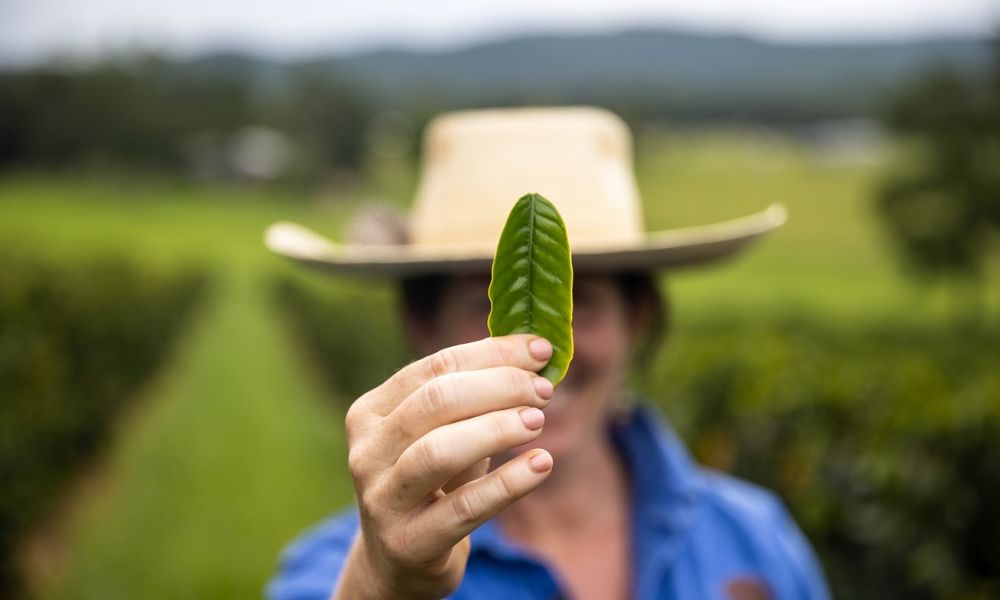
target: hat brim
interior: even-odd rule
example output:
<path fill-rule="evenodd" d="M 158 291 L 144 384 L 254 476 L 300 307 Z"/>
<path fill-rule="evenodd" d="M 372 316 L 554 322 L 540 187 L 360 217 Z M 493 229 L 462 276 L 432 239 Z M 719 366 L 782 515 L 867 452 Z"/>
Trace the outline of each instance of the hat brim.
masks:
<path fill-rule="evenodd" d="M 488 273 L 493 259 L 493 248 L 452 246 L 424 247 L 409 245 L 361 245 L 339 244 L 300 225 L 287 222 L 278 222 L 271 225 L 265 233 L 265 244 L 274 252 L 303 264 L 335 274 L 381 278 L 391 278 L 435 274 L 463 274 Z M 637 243 L 574 248 L 572 253 L 574 269 L 580 271 L 613 271 L 669 269 L 712 263 L 737 254 L 759 237 L 781 226 L 787 220 L 787 211 L 781 203 L 775 203 L 763 211 L 732 220 L 705 225 L 648 233 Z"/>

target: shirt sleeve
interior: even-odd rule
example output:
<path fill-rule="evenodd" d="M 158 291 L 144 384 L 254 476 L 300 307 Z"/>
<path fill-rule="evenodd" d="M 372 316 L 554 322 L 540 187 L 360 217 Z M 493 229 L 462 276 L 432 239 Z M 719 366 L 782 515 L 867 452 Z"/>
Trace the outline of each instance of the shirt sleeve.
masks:
<path fill-rule="evenodd" d="M 277 572 L 266 588 L 266 596 L 271 600 L 329 600 L 345 563 L 350 548 L 358 528 L 357 513 L 352 510 L 324 521 L 294 541 L 282 552 Z"/>
<path fill-rule="evenodd" d="M 830 594 L 822 570 L 810 544 L 779 497 L 771 491 L 724 474 L 705 471 L 704 476 L 708 487 L 710 511 L 708 520 L 714 540 L 727 540 L 728 553 L 719 554 L 719 550 L 713 547 L 701 556 L 714 556 L 717 564 L 724 555 L 730 558 L 729 570 L 755 568 L 771 587 L 774 598 L 778 600 L 829 600 Z"/>
<path fill-rule="evenodd" d="M 801 598 L 811 600 L 830 600 L 830 593 L 823 572 L 811 546 L 780 500 L 775 497 L 773 501 L 774 511 L 774 519 L 779 541 L 778 551 L 783 554 L 791 567 L 797 583 L 801 591 Z"/>

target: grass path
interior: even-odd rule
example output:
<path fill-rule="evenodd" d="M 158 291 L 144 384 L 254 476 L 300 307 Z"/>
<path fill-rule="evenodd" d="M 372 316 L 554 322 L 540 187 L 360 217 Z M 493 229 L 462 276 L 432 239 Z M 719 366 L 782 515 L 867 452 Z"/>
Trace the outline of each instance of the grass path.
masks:
<path fill-rule="evenodd" d="M 55 598 L 257 598 L 278 552 L 289 536 L 352 498 L 351 490 L 344 487 L 344 448 L 334 414 L 315 383 L 303 372 L 280 321 L 270 308 L 264 282 L 250 269 L 243 269 L 218 282 L 215 293 L 165 377 L 162 387 L 153 391 L 145 416 L 123 435 L 109 466 L 115 477 L 93 510 L 82 518 L 67 554 L 67 570 L 43 595 Z"/>
<path fill-rule="evenodd" d="M 85 498 L 69 497 L 68 526 L 60 530 L 54 556 L 55 575 L 36 582 L 40 598 L 258 598 L 282 546 L 298 531 L 352 499 L 338 414 L 305 368 L 277 309 L 269 304 L 268 284 L 276 274 L 298 272 L 265 250 L 260 237 L 267 224 L 281 217 L 315 223 L 319 229 L 336 229 L 351 204 L 317 197 L 309 201 L 273 190 L 191 186 L 170 181 L 65 179 L 57 182 L 29 175 L 0 180 L 0 250 L 12 248 L 69 265 L 96 256 L 119 255 L 155 271 L 205 267 L 212 276 L 210 293 L 172 357 L 137 400 L 133 418 L 124 420 Z"/>

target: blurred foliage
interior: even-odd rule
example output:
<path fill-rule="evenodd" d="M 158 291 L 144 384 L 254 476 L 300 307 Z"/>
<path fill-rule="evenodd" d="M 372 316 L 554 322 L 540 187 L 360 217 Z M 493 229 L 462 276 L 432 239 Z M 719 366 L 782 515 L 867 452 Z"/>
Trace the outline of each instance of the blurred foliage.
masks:
<path fill-rule="evenodd" d="M 328 282 L 324 286 L 306 284 L 300 279 L 286 278 L 276 279 L 273 285 L 274 299 L 287 317 L 294 330 L 328 382 L 337 392 L 336 397 L 343 399 L 348 403 L 387 378 L 410 358 L 410 352 L 400 344 L 398 323 L 392 319 L 394 302 L 389 293 L 376 294 L 356 287 L 343 289 Z"/>
<path fill-rule="evenodd" d="M 360 168 L 369 119 L 373 116 L 366 107 L 366 100 L 357 87 L 339 85 L 321 73 L 304 70 L 295 74 L 284 103 L 282 124 L 293 137 L 304 145 L 308 155 L 322 164 L 345 168 Z"/>
<path fill-rule="evenodd" d="M 732 472 L 780 492 L 820 555 L 837 598 L 992 598 L 1000 591 L 1000 479 L 1000 453 L 996 444 L 1000 431 L 1000 333 L 993 331 L 958 337 L 946 326 L 906 327 L 890 324 L 838 330 L 804 317 L 767 321 L 737 320 L 682 326 L 666 347 L 659 366 L 636 378 L 638 388 L 659 403 L 703 463 Z"/>
<path fill-rule="evenodd" d="M 988 254 L 996 249 L 1000 233 L 1000 43 L 995 43 L 994 81 L 979 86 L 954 72 L 945 70 L 933 72 L 899 94 L 888 110 L 887 121 L 890 128 L 911 146 L 912 151 L 904 163 L 884 184 L 878 195 L 878 207 L 889 232 L 897 243 L 907 264 L 920 275 L 957 276 L 981 283 Z"/>
<path fill-rule="evenodd" d="M 297 151 L 288 170 L 292 175 L 316 179 L 332 169 L 357 167 L 364 151 L 364 128 L 372 115 L 355 88 L 328 74 L 323 77 L 305 71 L 296 74 L 292 85 L 272 90 L 253 81 L 247 74 L 231 69 L 191 68 L 153 56 L 109 60 L 89 66 L 54 65 L 0 73 L 0 166 L 93 167 L 133 168 L 230 174 L 239 132 L 249 127 L 267 127 L 287 136 Z"/>
<path fill-rule="evenodd" d="M 988 58 L 987 42 L 978 38 L 854 44 L 775 44 L 736 36 L 653 29 L 600 34 L 522 36 L 438 52 L 377 50 L 341 55 L 317 55 L 289 62 L 237 52 L 215 52 L 187 59 L 139 53 L 106 56 L 93 63 L 68 57 L 56 62 L 0 69 L 0 166 L 136 168 L 184 173 L 198 177 L 288 181 L 313 184 L 361 166 L 376 170 L 368 161 L 378 154 L 378 117 L 387 113 L 405 114 L 413 122 L 403 128 L 409 159 L 418 151 L 419 131 L 430 116 L 448 110 L 493 106 L 594 104 L 619 113 L 635 129 L 650 122 L 695 124 L 755 124 L 808 134 L 816 122 L 873 116 L 891 89 L 929 64 L 947 65 L 962 81 L 982 82 Z"/>
<path fill-rule="evenodd" d="M 35 164 L 46 166 L 68 166 L 81 163 L 116 164 L 144 167 L 156 166 L 177 167 L 183 165 L 182 138 L 205 128 L 233 129 L 250 119 L 246 83 L 236 79 L 176 79 L 170 76 L 168 65 L 159 60 L 150 58 L 100 64 L 93 67 L 75 69 L 51 67 L 0 74 L 0 165 Z"/>
<path fill-rule="evenodd" d="M 20 537 L 49 514 L 56 499 L 82 465 L 91 459 L 108 433 L 113 420 L 167 352 L 205 286 L 205 278 L 195 274 L 160 278 L 117 259 L 98 260 L 90 263 L 55 265 L 9 253 L 0 255 L 0 469 L 0 565 L 0 589 L 15 594 L 19 584 L 15 553 Z"/>
<path fill-rule="evenodd" d="M 957 337 L 942 323 L 924 329 L 891 324 L 842 330 L 807 318 L 739 319 L 680 324 L 651 368 L 633 377 L 636 389 L 662 407 L 703 464 L 726 470 L 780 492 L 818 551 L 837 598 L 991 598 L 1000 593 L 1000 561 L 995 550 L 1000 541 L 1000 449 L 1000 371 L 1000 331 Z M 337 398 L 352 399 L 384 380 L 407 356 L 394 326 L 392 297 L 308 286 L 296 280 L 279 281 L 276 295 L 318 365 L 338 391 Z"/>

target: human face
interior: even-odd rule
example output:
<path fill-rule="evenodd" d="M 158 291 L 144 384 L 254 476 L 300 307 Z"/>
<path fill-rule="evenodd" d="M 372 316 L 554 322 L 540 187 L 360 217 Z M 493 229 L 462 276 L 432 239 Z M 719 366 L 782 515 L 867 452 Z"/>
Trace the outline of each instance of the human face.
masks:
<path fill-rule="evenodd" d="M 631 348 L 640 324 L 629 314 L 624 300 L 614 279 L 605 275 L 578 275 L 574 282 L 574 358 L 564 380 L 557 386 L 552 400 L 545 409 L 546 421 L 542 434 L 531 445 L 547 449 L 557 462 L 579 454 L 585 444 L 599 442 L 604 434 L 604 424 L 621 388 Z M 481 277 L 465 277 L 449 280 L 443 294 L 438 317 L 433 324 L 421 328 L 416 337 L 421 349 L 428 353 L 440 348 L 476 340 L 488 336 L 486 322 L 490 307 L 487 292 L 489 280 Z M 511 451 L 511 457 L 525 449 L 517 448 Z"/>

